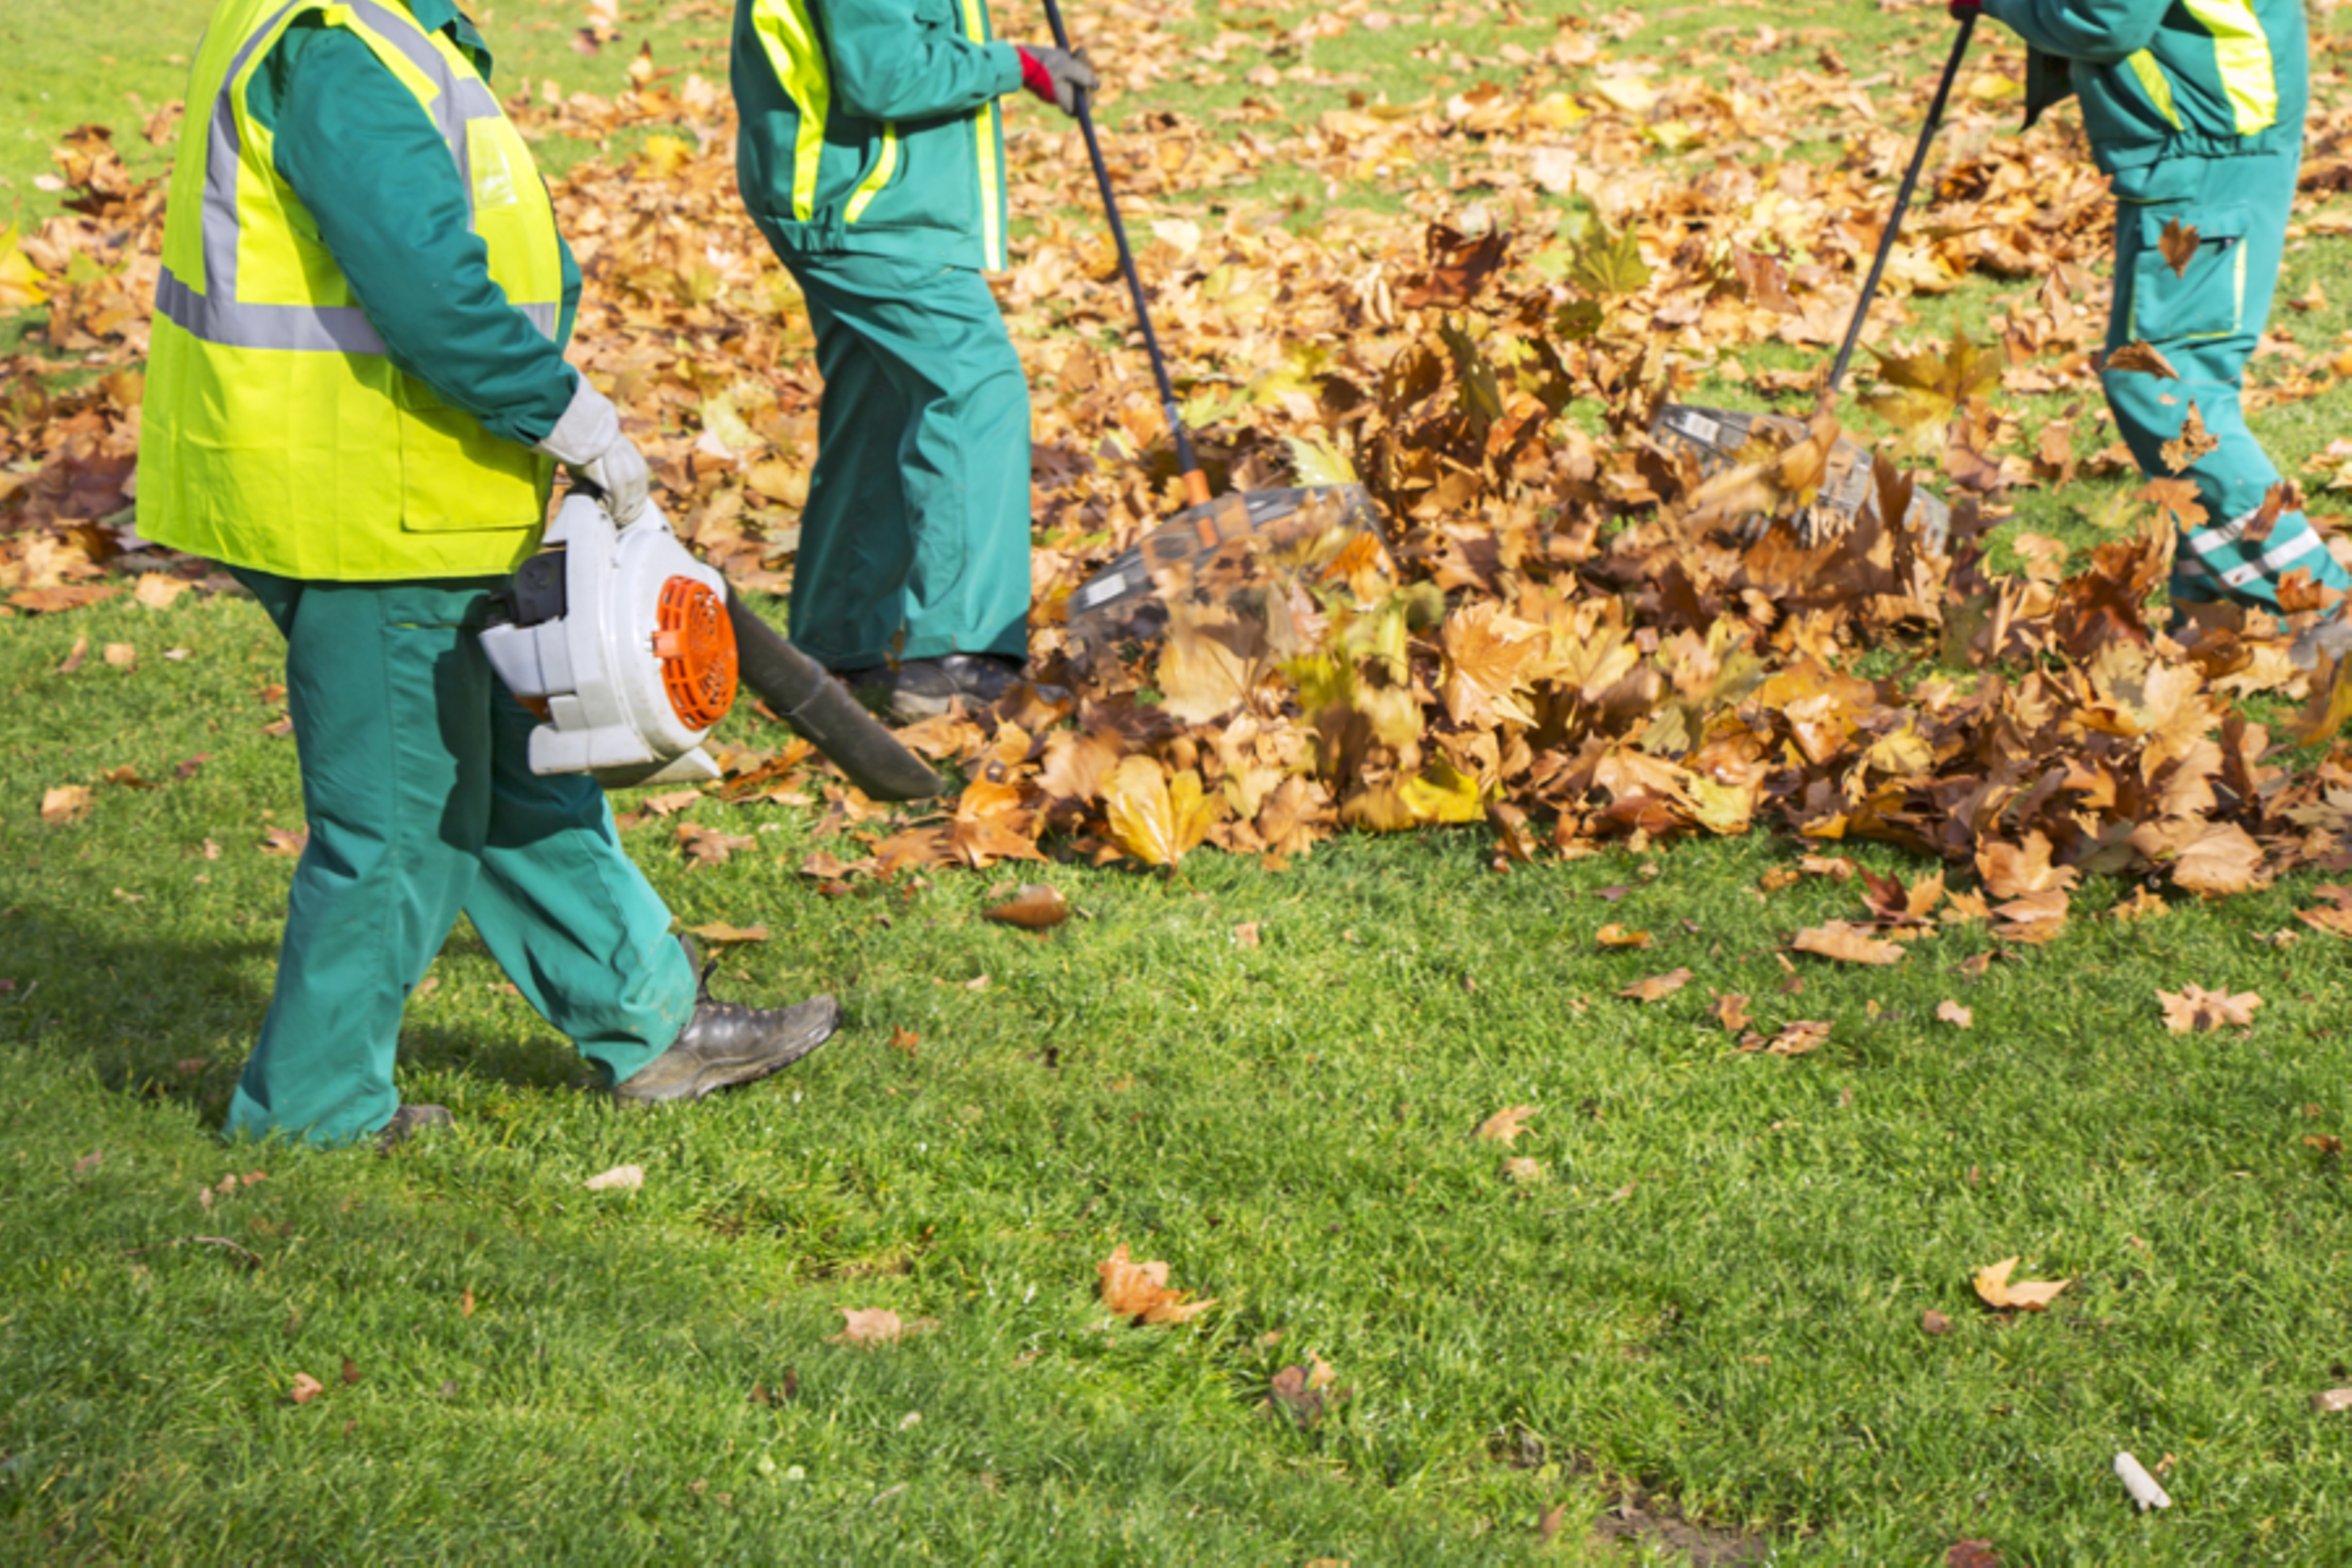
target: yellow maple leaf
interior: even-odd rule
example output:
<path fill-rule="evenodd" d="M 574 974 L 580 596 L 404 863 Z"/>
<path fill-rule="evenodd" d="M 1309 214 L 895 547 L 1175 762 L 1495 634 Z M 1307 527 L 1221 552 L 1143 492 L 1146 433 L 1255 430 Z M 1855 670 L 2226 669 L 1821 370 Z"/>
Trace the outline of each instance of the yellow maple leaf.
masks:
<path fill-rule="evenodd" d="M 1158 760 L 1146 754 L 1125 757 L 1105 784 L 1106 821 L 1112 838 L 1121 848 L 1150 865 L 1174 867 L 1204 837 L 1216 815 L 1216 797 L 1204 796 L 1200 774 L 1188 768 L 1171 780 Z"/>

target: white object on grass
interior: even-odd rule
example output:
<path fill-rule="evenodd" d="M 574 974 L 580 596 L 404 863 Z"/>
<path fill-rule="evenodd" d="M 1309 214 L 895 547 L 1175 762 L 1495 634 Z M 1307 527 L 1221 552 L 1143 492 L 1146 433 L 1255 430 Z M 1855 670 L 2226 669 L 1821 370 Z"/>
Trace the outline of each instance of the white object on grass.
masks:
<path fill-rule="evenodd" d="M 2142 1511 L 2153 1509 L 2168 1509 L 2173 1501 L 2152 1475 L 2129 1452 L 2118 1452 L 2114 1463 L 2115 1471 Z"/>

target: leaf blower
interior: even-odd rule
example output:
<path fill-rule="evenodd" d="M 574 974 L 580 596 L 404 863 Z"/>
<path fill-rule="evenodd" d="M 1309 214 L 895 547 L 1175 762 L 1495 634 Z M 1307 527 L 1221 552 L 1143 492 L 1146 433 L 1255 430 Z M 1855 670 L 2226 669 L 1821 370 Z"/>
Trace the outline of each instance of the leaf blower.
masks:
<path fill-rule="evenodd" d="M 1380 531 L 1379 516 L 1361 484 L 1316 485 L 1211 497 L 1153 325 L 1144 290 L 1118 206 L 1116 193 L 1085 90 L 1077 89 L 1075 112 L 1083 134 L 1124 279 L 1130 295 L 1172 443 L 1188 506 L 1072 593 L 1068 618 L 1082 632 L 1115 630 L 1155 602 L 1153 572 L 1202 561 L 1224 545 L 1251 536 L 1274 546 L 1327 556 L 1357 530 Z M 1073 47 L 1056 0 L 1045 0 L 1045 11 L 1056 45 L 1066 51 Z"/>
<path fill-rule="evenodd" d="M 944 790 L 940 778 L 858 704 L 829 673 L 790 644 L 736 595 L 723 575 L 685 550 L 655 504 L 625 529 L 616 529 L 601 498 L 584 488 L 569 493 L 545 533 L 543 550 L 521 564 L 479 639 L 494 670 L 513 694 L 544 721 L 530 733 L 530 763 L 535 773 L 588 773 L 608 787 L 716 780 L 720 773 L 701 744 L 734 703 L 739 683 L 748 686 L 870 797 L 883 802 L 928 798 Z"/>
<path fill-rule="evenodd" d="M 1936 132 L 1940 129 L 1948 98 L 1969 43 L 1977 13 L 1964 13 L 1913 154 L 1898 189 L 1838 353 L 1819 395 L 1823 406 L 1835 395 L 1850 365 Z M 1703 475 L 1711 476 L 1736 466 L 1751 435 L 1768 430 L 1790 445 L 1808 435 L 1807 422 L 1786 416 L 1671 405 L 1658 411 L 1650 434 L 1669 455 L 1690 454 Z M 1870 455 L 1843 436 L 1832 446 L 1816 500 L 1796 520 L 1799 542 L 1809 549 L 1845 535 L 1873 495 Z M 1880 520 L 1889 529 L 1899 524 L 1917 533 L 1931 553 L 1944 553 L 1949 527 L 1949 510 L 1942 501 L 1916 487 L 1904 520 Z M 1770 519 L 1755 519 L 1743 532 L 1751 542 L 1761 537 Z"/>

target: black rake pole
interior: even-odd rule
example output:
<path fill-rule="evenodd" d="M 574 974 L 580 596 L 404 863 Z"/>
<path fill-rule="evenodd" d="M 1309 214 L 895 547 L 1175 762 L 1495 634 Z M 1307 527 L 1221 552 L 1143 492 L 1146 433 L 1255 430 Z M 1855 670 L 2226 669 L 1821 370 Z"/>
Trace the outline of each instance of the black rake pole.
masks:
<path fill-rule="evenodd" d="M 1205 478 L 1202 475 L 1150 316 L 1145 293 L 1118 207 L 1115 190 L 1084 89 L 1075 89 L 1075 116 L 1082 131 L 1122 271 L 1130 292 L 1165 416 L 1173 439 L 1179 469 L 1186 489 L 1188 504 L 1198 505 L 1209 500 Z M 1055 0 L 1045 0 L 1045 11 L 1057 47 L 1071 50 L 1070 37 Z"/>
<path fill-rule="evenodd" d="M 1905 174 L 1842 345 L 1822 394 L 1824 402 L 1835 394 L 1848 370 L 1902 223 L 1927 157 L 1931 142 L 1939 129 L 1956 77 L 1971 38 L 1978 14 L 1972 10 L 1962 14 L 1954 42 L 1928 110 L 1927 119 Z M 1053 0 L 1047 0 L 1050 16 Z"/>

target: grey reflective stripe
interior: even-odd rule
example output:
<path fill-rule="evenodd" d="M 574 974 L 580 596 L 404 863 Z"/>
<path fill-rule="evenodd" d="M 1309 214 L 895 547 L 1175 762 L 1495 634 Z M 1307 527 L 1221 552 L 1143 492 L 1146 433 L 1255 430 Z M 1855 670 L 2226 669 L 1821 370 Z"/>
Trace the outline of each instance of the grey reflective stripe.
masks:
<path fill-rule="evenodd" d="M 236 294 L 239 230 L 236 171 L 241 156 L 241 141 L 234 110 L 234 85 L 260 43 L 272 35 L 280 21 L 303 2 L 291 0 L 241 46 L 227 68 L 223 89 L 215 103 L 209 125 L 205 185 L 203 205 L 202 242 L 207 294 L 231 300 Z"/>
<path fill-rule="evenodd" d="M 266 349 L 298 352 L 384 355 L 386 347 L 362 309 L 356 306 L 334 307 L 254 304 L 196 294 L 165 267 L 159 277 L 156 303 L 159 313 L 202 341 L 225 347 Z"/>
<path fill-rule="evenodd" d="M 226 346 L 303 352 L 385 354 L 384 343 L 360 307 L 248 303 L 236 299 L 240 220 L 236 200 L 242 146 L 234 108 L 236 82 L 255 51 L 304 0 L 291 0 L 245 42 L 229 65 L 208 126 L 202 231 L 206 290 L 200 295 L 166 268 L 158 279 L 157 311 L 200 340 Z M 430 110 L 463 184 L 470 220 L 477 206 L 467 125 L 472 120 L 502 116 L 502 109 L 483 82 L 456 73 L 411 17 L 372 0 L 347 0 L 350 9 L 431 81 L 436 92 Z M 556 336 L 560 306 L 550 303 L 515 306 L 551 341 Z"/>

